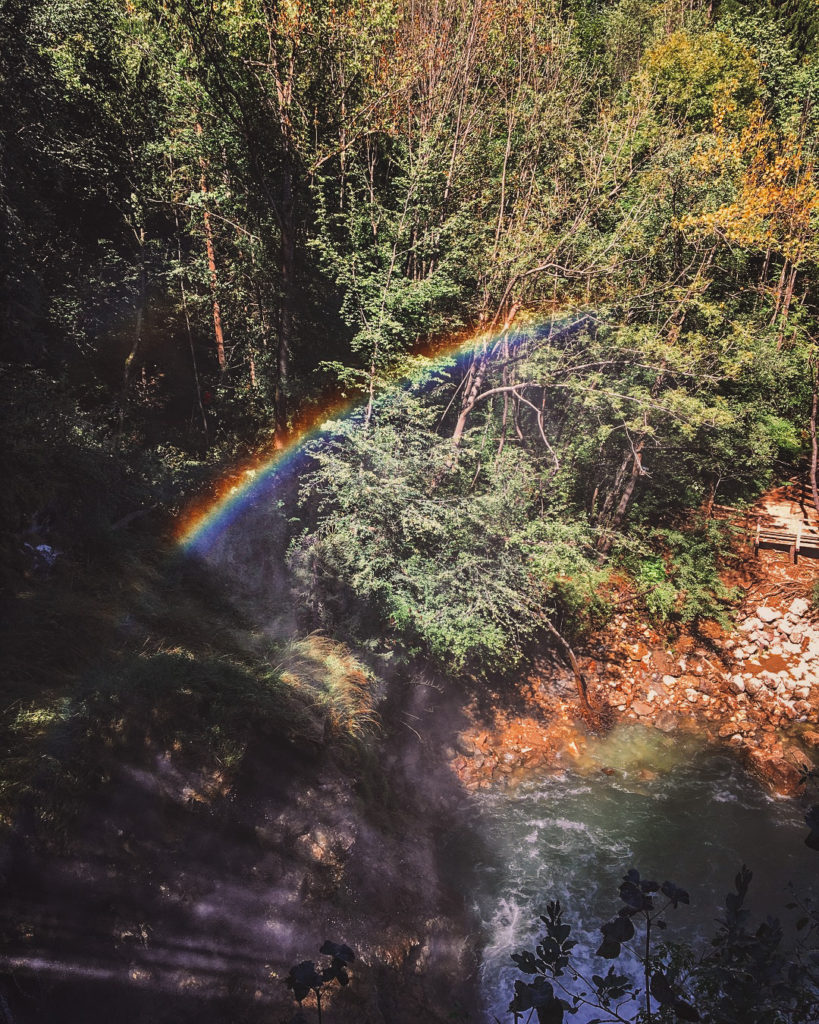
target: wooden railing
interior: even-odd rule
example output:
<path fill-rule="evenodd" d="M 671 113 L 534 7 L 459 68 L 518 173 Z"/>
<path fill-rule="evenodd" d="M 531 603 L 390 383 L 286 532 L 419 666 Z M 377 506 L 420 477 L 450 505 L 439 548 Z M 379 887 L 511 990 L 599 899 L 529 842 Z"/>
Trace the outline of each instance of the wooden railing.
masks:
<path fill-rule="evenodd" d="M 757 522 L 754 544 L 754 553 L 757 557 L 761 547 L 783 548 L 788 550 L 792 561 L 796 563 L 801 553 L 811 557 L 819 557 L 819 534 L 811 526 L 806 527 L 803 521 L 798 521 L 795 532 L 778 524 L 764 526 L 761 517 Z"/>

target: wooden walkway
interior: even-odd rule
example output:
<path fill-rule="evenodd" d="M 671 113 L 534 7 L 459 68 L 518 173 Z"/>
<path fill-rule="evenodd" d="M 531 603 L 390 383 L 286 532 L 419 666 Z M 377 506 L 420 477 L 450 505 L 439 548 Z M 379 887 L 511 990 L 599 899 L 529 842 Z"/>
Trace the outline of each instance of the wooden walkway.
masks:
<path fill-rule="evenodd" d="M 765 495 L 755 507 L 744 512 L 725 506 L 714 506 L 712 512 L 713 517 L 731 521 L 752 540 L 754 553 L 758 557 L 760 549 L 769 549 L 787 551 L 793 563 L 797 563 L 800 556 L 819 559 L 819 516 L 813 506 L 810 492 L 802 482 L 796 479 Z"/>
<path fill-rule="evenodd" d="M 800 555 L 805 555 L 809 557 L 819 558 L 819 532 L 802 521 L 798 522 L 795 530 L 788 529 L 784 524 L 763 525 L 761 518 L 757 522 L 756 532 L 754 539 L 754 554 L 758 557 L 759 551 L 762 547 L 789 551 L 792 563 L 796 564 Z"/>

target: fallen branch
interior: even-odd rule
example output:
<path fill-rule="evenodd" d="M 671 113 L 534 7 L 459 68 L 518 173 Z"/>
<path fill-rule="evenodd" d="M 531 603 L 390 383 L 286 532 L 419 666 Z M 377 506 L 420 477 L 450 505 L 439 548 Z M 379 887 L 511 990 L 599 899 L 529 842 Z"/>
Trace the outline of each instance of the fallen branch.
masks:
<path fill-rule="evenodd" d="M 550 620 L 544 616 L 544 621 L 547 628 L 558 642 L 566 654 L 574 674 L 579 696 L 586 710 L 594 716 L 596 713 L 589 700 L 587 683 L 583 674 L 576 656 L 571 646 Z"/>

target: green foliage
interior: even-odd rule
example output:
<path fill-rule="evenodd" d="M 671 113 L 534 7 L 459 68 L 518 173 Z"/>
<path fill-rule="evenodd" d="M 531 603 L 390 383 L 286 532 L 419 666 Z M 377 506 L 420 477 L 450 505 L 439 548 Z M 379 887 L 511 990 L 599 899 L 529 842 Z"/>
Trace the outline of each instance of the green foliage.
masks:
<path fill-rule="evenodd" d="M 718 110 L 728 111 L 733 122 L 742 123 L 759 92 L 759 71 L 753 56 L 747 49 L 724 33 L 716 31 L 696 32 L 679 31 L 668 36 L 649 54 L 647 65 L 660 101 L 674 113 L 683 118 L 696 128 L 707 127 Z"/>
<path fill-rule="evenodd" d="M 725 585 L 719 574 L 719 557 L 725 553 L 726 538 L 716 522 L 703 522 L 686 531 L 656 528 L 649 530 L 640 541 L 639 534 L 632 534 L 621 555 L 624 565 L 631 573 L 639 594 L 648 612 L 661 621 L 689 623 L 701 618 L 711 618 L 727 625 L 727 612 L 739 596 L 736 590 Z"/>
<path fill-rule="evenodd" d="M 454 673 L 495 674 L 519 665 L 543 631 L 543 617 L 561 611 L 575 615 L 576 623 L 595 609 L 595 589 L 601 578 L 591 556 L 591 535 L 580 525 L 535 512 L 539 501 L 537 478 L 521 473 L 521 457 L 484 468 L 485 477 L 480 488 L 471 488 L 476 466 L 465 459 L 450 473 L 453 454 L 450 442 L 423 427 L 399 394 L 379 405 L 376 421 L 367 431 L 354 424 L 335 424 L 333 442 L 315 448 L 316 469 L 306 478 L 303 497 L 315 520 L 296 546 L 291 557 L 300 597 L 316 621 L 327 628 L 347 630 L 360 639 L 376 639 L 382 630 Z"/>

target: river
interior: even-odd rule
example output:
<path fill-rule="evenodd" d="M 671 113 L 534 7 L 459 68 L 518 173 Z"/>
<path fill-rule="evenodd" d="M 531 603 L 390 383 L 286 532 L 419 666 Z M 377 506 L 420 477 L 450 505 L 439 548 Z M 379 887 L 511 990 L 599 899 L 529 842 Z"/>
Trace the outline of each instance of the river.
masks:
<path fill-rule="evenodd" d="M 510 952 L 530 947 L 548 900 L 559 899 L 575 929 L 572 937 L 581 941 L 575 951 L 583 965 L 605 975 L 609 962 L 592 957 L 600 941 L 599 925 L 614 916 L 620 904 L 616 889 L 629 866 L 661 882 L 667 878 L 689 891 L 692 905 L 668 911 L 668 937 L 695 941 L 710 935 L 738 868 L 745 862 L 754 872 L 749 902 L 754 921 L 769 911 L 786 918 L 787 881 L 794 880 L 802 892 L 816 896 L 819 856 L 805 846 L 804 808 L 796 802 L 771 797 L 728 752 L 708 748 L 694 737 L 684 738 L 637 726 L 622 726 L 600 740 L 592 740 L 578 757 L 568 757 L 555 773 L 525 782 L 514 790 L 500 789 L 482 795 L 488 842 L 498 859 L 483 869 L 483 884 L 474 902 L 484 931 L 482 986 L 487 1021 L 512 1019 L 506 1012 L 515 978 L 523 977 L 510 962 Z M 581 1011 L 570 1019 L 580 1024 L 594 1015 Z"/>

